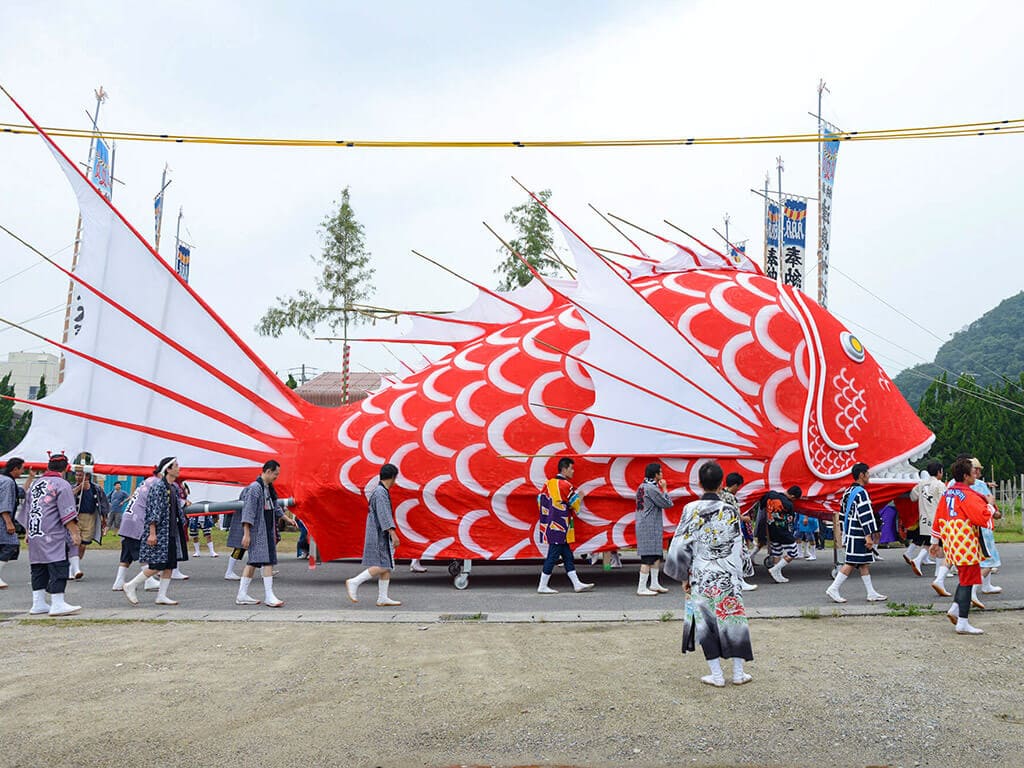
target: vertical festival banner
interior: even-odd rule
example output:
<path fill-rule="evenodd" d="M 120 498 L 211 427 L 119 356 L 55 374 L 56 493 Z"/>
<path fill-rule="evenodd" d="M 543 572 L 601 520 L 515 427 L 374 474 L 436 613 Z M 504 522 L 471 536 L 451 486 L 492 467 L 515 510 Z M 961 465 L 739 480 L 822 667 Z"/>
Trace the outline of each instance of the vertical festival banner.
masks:
<path fill-rule="evenodd" d="M 765 234 L 764 267 L 765 276 L 773 280 L 778 280 L 780 274 L 778 249 L 780 218 L 779 204 L 766 198 L 765 213 Z"/>
<path fill-rule="evenodd" d="M 739 266 L 743 261 L 746 256 L 746 243 L 741 243 L 743 244 L 730 245 L 730 255 L 735 265 Z"/>
<path fill-rule="evenodd" d="M 177 247 L 175 270 L 185 282 L 188 282 L 189 276 L 189 271 L 191 247 L 184 243 L 179 243 Z"/>
<path fill-rule="evenodd" d="M 819 301 L 823 307 L 827 307 L 827 298 L 828 272 L 831 232 L 831 223 L 833 188 L 839 143 L 835 133 L 827 130 L 823 133 L 826 140 L 821 145 L 821 177 L 819 181 L 819 235 L 818 254 L 819 276 Z"/>
<path fill-rule="evenodd" d="M 162 224 L 162 219 L 164 203 L 164 188 L 154 197 L 154 215 L 155 229 L 154 250 L 159 251 L 159 247 Z"/>
<path fill-rule="evenodd" d="M 90 180 L 103 196 L 109 200 L 112 192 L 111 163 L 110 151 L 105 142 L 102 138 L 96 137 L 93 164 L 90 174 Z"/>
<path fill-rule="evenodd" d="M 783 240 L 780 269 L 782 276 L 782 283 L 803 291 L 804 273 L 804 257 L 806 242 L 806 228 L 807 200 L 803 198 L 785 198 L 783 216 Z"/>

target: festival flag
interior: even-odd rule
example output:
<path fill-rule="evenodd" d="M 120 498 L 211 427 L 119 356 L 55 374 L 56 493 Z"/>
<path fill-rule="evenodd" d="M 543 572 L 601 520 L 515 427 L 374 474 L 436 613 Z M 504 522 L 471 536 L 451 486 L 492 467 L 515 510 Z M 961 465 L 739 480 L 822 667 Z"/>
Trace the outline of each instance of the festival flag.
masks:
<path fill-rule="evenodd" d="M 746 257 L 746 245 L 744 242 L 743 244 L 735 245 L 730 244 L 730 255 L 734 263 L 738 266 Z"/>
<path fill-rule="evenodd" d="M 175 269 L 185 282 L 188 283 L 191 247 L 184 243 L 179 242 L 177 248 Z"/>
<path fill-rule="evenodd" d="M 161 189 L 154 199 L 155 238 L 154 240 L 155 246 L 155 250 L 159 251 L 159 246 L 162 224 L 162 220 L 164 201 L 164 189 Z"/>
<path fill-rule="evenodd" d="M 779 276 L 779 259 L 778 248 L 780 219 L 778 203 L 766 199 L 765 214 L 765 235 L 764 268 L 765 276 L 776 281 Z"/>
<path fill-rule="evenodd" d="M 818 262 L 820 271 L 819 276 L 819 283 L 822 287 L 822 294 L 820 298 L 822 306 L 827 306 L 828 265 L 829 261 L 833 188 L 839 143 L 834 132 L 825 131 L 824 135 L 827 140 L 821 144 L 821 177 L 819 181 L 819 215 L 820 219 L 819 230 Z"/>
<path fill-rule="evenodd" d="M 93 164 L 90 174 L 90 180 L 103 196 L 110 200 L 112 192 L 111 161 L 110 150 L 102 138 L 96 137 Z"/>
<path fill-rule="evenodd" d="M 783 248 L 781 265 L 782 283 L 803 291 L 804 271 L 804 255 L 806 243 L 806 228 L 807 200 L 803 198 L 785 198 L 783 216 Z"/>

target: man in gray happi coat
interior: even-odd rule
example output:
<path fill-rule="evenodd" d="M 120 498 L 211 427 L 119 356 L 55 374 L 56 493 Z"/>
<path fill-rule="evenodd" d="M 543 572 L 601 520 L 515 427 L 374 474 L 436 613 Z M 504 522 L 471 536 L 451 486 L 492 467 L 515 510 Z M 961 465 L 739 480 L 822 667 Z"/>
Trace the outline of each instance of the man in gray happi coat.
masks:
<path fill-rule="evenodd" d="M 669 591 L 659 584 L 660 567 L 663 560 L 663 547 L 664 533 L 663 510 L 672 506 L 672 501 L 668 494 L 660 463 L 655 462 L 647 465 L 645 472 L 645 479 L 638 489 L 636 496 L 636 529 L 637 549 L 641 562 L 637 594 L 641 596 L 652 596 Z M 651 583 L 648 588 L 648 577 Z"/>
<path fill-rule="evenodd" d="M 395 526 L 389 490 L 394 484 L 399 470 L 395 465 L 388 463 L 382 466 L 379 475 L 380 483 L 370 495 L 362 560 L 362 564 L 367 567 L 361 573 L 345 582 L 348 596 L 352 602 L 358 602 L 357 591 L 360 584 L 374 577 L 378 578 L 378 593 L 377 606 L 400 606 L 400 601 L 391 599 L 388 595 L 391 571 L 394 567 L 394 550 L 400 545 Z"/>
<path fill-rule="evenodd" d="M 279 607 L 285 604 L 273 593 L 273 568 L 278 562 L 276 549 L 277 539 L 277 522 L 282 516 L 294 524 L 294 520 L 278 506 L 276 492 L 272 484 L 280 475 L 280 463 L 270 459 L 263 466 L 260 476 L 243 491 L 240 497 L 243 503 L 242 509 L 233 515 L 232 528 L 228 544 L 246 550 L 248 554 L 248 562 L 243 570 L 236 599 L 236 605 L 256 605 L 260 602 L 249 595 L 248 589 L 257 568 L 261 569 L 265 592 L 264 603 L 269 607 Z M 241 535 L 237 541 L 230 540 L 236 530 L 236 521 Z"/>

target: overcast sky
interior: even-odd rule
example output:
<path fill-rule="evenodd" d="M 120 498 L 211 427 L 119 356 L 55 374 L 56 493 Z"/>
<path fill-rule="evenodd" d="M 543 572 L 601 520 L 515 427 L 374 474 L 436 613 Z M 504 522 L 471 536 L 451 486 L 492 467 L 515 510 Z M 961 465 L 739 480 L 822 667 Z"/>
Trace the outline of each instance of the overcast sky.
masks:
<path fill-rule="evenodd" d="M 106 129 L 230 136 L 381 139 L 635 138 L 813 132 L 818 77 L 828 82 L 823 114 L 847 131 L 1024 117 L 1019 78 L 1024 69 L 1024 12 L 1019 4 L 975 2 L 824 3 L 618 2 L 415 3 L 265 2 L 85 3 L 6 0 L 0 10 L 0 81 L 43 125 L 85 128 L 97 85 L 111 94 L 99 117 Z M 728 212 L 731 235 L 759 255 L 763 244 L 762 202 L 751 191 L 783 155 L 787 191 L 816 194 L 815 145 L 731 146 L 652 149 L 389 150 L 228 147 L 123 142 L 117 148 L 115 204 L 142 233 L 152 238 L 152 202 L 165 161 L 172 169 L 161 252 L 172 257 L 176 211 L 183 206 L 192 255 L 191 284 L 280 373 L 304 363 L 323 369 L 340 370 L 341 347 L 287 333 L 277 340 L 258 337 L 253 326 L 274 298 L 313 284 L 318 224 L 347 185 L 376 267 L 374 303 L 410 309 L 456 309 L 472 301 L 475 291 L 409 253 L 414 248 L 484 284 L 496 284 L 497 244 L 481 221 L 512 235 L 502 216 L 525 196 L 509 177 L 555 192 L 551 204 L 594 245 L 618 249 L 625 243 L 588 209 L 587 202 L 669 235 L 666 218 L 711 241 Z M 848 143 L 840 149 L 835 187 L 830 305 L 891 373 L 929 358 L 948 336 L 1023 287 L 1018 230 L 1024 211 L 1024 136 Z M 77 209 L 70 188 L 40 139 L 0 134 L 0 221 L 37 247 L 69 264 Z M 23 247 L 0 233 L 0 315 L 22 321 L 64 305 L 67 281 Z M 394 369 L 397 363 L 379 344 L 353 347 L 354 369 Z M 35 339 L 0 329 L 0 353 L 41 348 Z M 58 310 L 27 324 L 59 339 L 64 314 Z M 87 141 L 58 140 L 74 160 L 86 161 Z M 879 303 L 839 272 L 851 277 L 913 319 L 921 328 Z M 23 118 L 3 99 L 0 121 L 21 123 Z M 816 248 L 812 221 L 807 250 Z M 411 361 L 415 351 L 394 347 Z"/>

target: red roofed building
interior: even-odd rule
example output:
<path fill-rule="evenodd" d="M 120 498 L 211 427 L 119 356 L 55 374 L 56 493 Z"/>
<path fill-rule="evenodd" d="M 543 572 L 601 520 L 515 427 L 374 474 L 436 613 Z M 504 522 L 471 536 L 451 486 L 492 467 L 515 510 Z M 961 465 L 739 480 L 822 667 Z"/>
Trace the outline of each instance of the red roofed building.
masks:
<path fill-rule="evenodd" d="M 340 407 L 342 403 L 342 374 L 338 372 L 325 372 L 296 388 L 295 392 L 306 401 L 316 405 L 328 407 Z M 381 387 L 384 377 L 391 377 L 395 374 L 388 372 L 356 372 L 349 375 L 349 402 L 354 402 L 365 398 L 374 391 Z"/>

